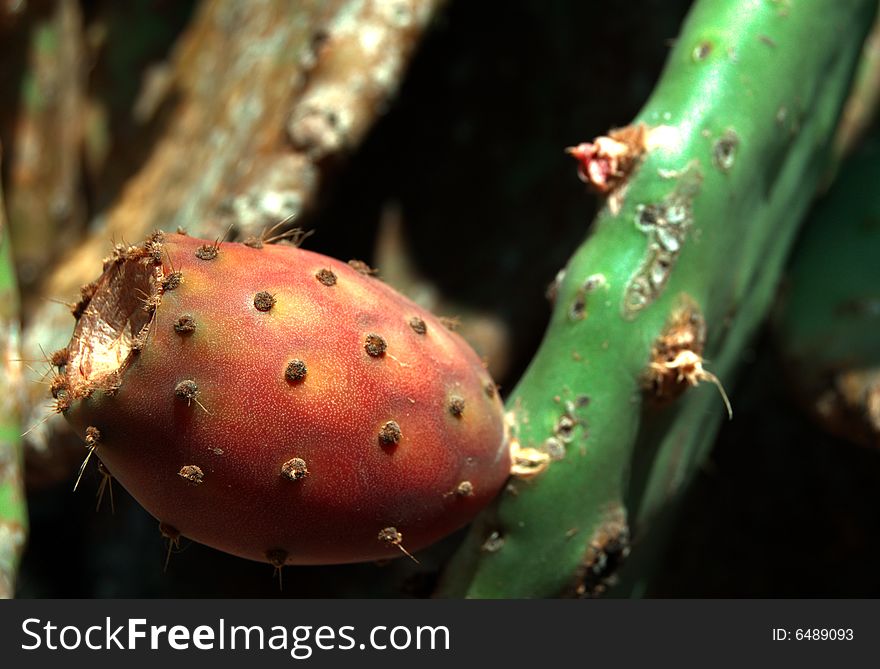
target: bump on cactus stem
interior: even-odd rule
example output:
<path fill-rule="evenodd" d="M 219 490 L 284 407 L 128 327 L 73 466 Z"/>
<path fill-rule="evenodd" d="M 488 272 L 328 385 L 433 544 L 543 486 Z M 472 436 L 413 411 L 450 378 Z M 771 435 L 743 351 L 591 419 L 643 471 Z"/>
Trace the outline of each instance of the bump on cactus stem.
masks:
<path fill-rule="evenodd" d="M 578 161 L 578 176 L 599 193 L 606 194 L 620 186 L 635 167 L 644 153 L 647 129 L 643 123 L 610 131 L 608 136 L 601 136 L 590 142 L 567 148 L 566 152 Z"/>
<path fill-rule="evenodd" d="M 693 222 L 692 202 L 694 197 L 699 191 L 702 176 L 696 169 L 689 167 L 679 179 L 673 192 L 658 203 L 641 204 L 636 207 L 635 226 L 646 235 L 649 241 L 646 253 L 638 269 L 628 281 L 623 308 L 624 318 L 632 319 L 658 299 L 666 287 Z"/>
<path fill-rule="evenodd" d="M 712 156 L 714 165 L 720 170 L 725 173 L 731 170 L 734 164 L 736 156 L 736 152 L 739 142 L 738 134 L 733 129 L 727 129 L 715 142 Z"/>
<path fill-rule="evenodd" d="M 588 598 L 600 596 L 616 583 L 616 575 L 619 568 L 630 553 L 630 535 L 623 507 L 616 506 L 608 512 L 608 518 L 597 529 L 589 542 L 581 563 L 576 571 L 572 590 L 569 594 L 577 597 Z"/>
<path fill-rule="evenodd" d="M 551 458 L 548 453 L 533 447 L 522 447 L 517 440 L 513 439 L 511 442 L 511 458 L 512 464 L 510 472 L 512 476 L 523 479 L 530 479 L 543 473 L 550 464 Z"/>
<path fill-rule="evenodd" d="M 689 387 L 695 386 L 704 381 L 708 381 L 716 385 L 722 397 L 730 419 L 732 419 L 732 407 L 720 380 L 713 374 L 704 368 L 702 355 L 705 347 L 706 333 L 705 322 L 697 304 L 689 296 L 682 296 L 679 305 L 674 309 L 666 326 L 652 346 L 650 362 L 643 378 L 643 385 L 650 399 L 659 404 L 666 404 L 678 398 Z"/>
<path fill-rule="evenodd" d="M 502 549 L 504 545 L 504 537 L 499 531 L 492 531 L 481 545 L 479 550 L 482 552 L 491 554 L 496 553 Z"/>
<path fill-rule="evenodd" d="M 581 320 L 587 317 L 588 296 L 601 287 L 607 287 L 607 283 L 603 274 L 593 274 L 586 278 L 579 288 L 569 310 L 569 315 L 572 320 Z"/>

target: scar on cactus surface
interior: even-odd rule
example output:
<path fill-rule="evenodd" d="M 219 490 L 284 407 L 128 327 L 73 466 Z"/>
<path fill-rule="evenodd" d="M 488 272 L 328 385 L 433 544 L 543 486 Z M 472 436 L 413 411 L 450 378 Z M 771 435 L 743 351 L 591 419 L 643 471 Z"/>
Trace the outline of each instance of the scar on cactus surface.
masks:
<path fill-rule="evenodd" d="M 156 233 L 140 245 L 116 247 L 74 311 L 77 321 L 65 355 L 58 355 L 65 401 L 61 411 L 81 436 L 94 429 L 101 435 L 88 452 L 164 526 L 183 536 L 241 557 L 273 564 L 330 564 L 390 558 L 413 553 L 464 525 L 498 493 L 511 471 L 502 404 L 479 357 L 439 320 L 374 277 L 340 261 L 289 245 L 213 243 L 178 234 Z"/>

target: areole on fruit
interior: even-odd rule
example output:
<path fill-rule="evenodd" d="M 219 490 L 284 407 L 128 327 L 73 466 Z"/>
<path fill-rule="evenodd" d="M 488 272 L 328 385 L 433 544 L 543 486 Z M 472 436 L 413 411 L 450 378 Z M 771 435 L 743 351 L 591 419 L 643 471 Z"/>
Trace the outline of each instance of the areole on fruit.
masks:
<path fill-rule="evenodd" d="M 289 245 L 254 247 L 232 243 L 211 243 L 181 235 L 157 233 L 141 245 L 115 248 L 98 280 L 73 309 L 79 317 L 60 373 L 67 399 L 59 409 L 82 435 L 94 427 L 102 437 L 90 448 L 112 474 L 154 516 L 181 535 L 243 557 L 278 565 L 280 554 L 286 564 L 340 563 L 394 557 L 423 548 L 468 522 L 501 488 L 511 469 L 499 397 L 484 390 L 494 386 L 477 355 L 437 319 L 384 284 L 345 263 Z M 377 539 L 389 527 L 404 538 L 398 543 Z"/>

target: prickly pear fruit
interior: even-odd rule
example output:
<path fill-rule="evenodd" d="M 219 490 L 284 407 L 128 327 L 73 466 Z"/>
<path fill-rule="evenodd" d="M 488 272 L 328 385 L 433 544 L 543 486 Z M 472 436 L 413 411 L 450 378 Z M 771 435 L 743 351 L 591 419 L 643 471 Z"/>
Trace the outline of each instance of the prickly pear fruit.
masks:
<path fill-rule="evenodd" d="M 502 409 L 495 386 L 474 351 L 433 317 L 362 269 L 291 245 L 212 243 L 178 234 L 156 233 L 140 246 L 117 246 L 98 280 L 83 290 L 83 299 L 73 310 L 78 320 L 53 391 L 59 408 L 108 470 L 156 518 L 172 541 L 182 535 L 236 555 L 277 565 L 339 563 L 394 557 L 422 548 L 468 522 L 496 494 L 510 472 Z"/>

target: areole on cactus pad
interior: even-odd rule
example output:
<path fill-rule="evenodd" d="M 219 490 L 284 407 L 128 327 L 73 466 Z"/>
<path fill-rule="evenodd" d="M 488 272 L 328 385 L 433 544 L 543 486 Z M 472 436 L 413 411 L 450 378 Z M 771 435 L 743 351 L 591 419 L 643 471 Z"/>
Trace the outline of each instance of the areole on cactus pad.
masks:
<path fill-rule="evenodd" d="M 459 336 L 447 330 L 440 321 L 375 278 L 358 263 L 350 265 L 291 245 L 212 243 L 178 234 L 156 233 L 139 246 L 117 246 L 98 280 L 83 289 L 83 298 L 73 309 L 78 322 L 67 350 L 52 356 L 60 371 L 52 385 L 56 404 L 109 471 L 161 524 L 162 532 L 173 541 L 181 535 L 230 553 L 276 565 L 338 563 L 393 557 L 425 547 L 468 522 L 500 490 L 510 470 L 501 401 L 480 359 Z"/>

